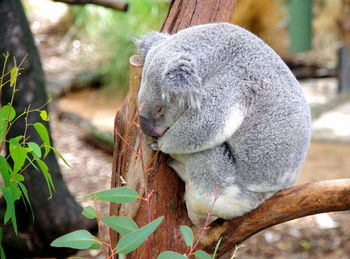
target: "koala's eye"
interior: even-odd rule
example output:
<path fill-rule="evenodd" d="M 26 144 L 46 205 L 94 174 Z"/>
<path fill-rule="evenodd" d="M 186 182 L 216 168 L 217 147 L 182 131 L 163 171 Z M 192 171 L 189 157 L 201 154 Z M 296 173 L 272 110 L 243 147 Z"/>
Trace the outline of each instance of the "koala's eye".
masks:
<path fill-rule="evenodd" d="M 155 113 L 157 116 L 158 117 L 162 116 L 164 113 L 164 108 L 161 106 L 157 106 L 155 109 Z"/>

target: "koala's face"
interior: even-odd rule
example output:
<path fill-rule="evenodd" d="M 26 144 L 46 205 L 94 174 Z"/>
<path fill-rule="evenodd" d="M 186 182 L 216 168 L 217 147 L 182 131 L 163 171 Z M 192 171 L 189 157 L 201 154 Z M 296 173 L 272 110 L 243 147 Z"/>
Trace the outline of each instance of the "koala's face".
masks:
<path fill-rule="evenodd" d="M 161 64 L 154 64 L 154 66 L 149 67 L 144 71 L 140 89 L 138 96 L 138 104 L 141 110 L 140 113 L 140 124 L 141 128 L 146 135 L 157 137 L 161 137 L 187 109 L 187 105 L 181 104 L 179 99 L 174 96 L 167 96 L 166 91 L 162 90 L 167 86 L 162 74 L 157 70 L 161 68 Z"/>
<path fill-rule="evenodd" d="M 140 125 L 145 134 L 156 137 L 161 137 L 180 117 L 187 109 L 199 109 L 203 95 L 200 76 L 198 76 L 196 62 L 184 51 L 171 45 L 165 40 L 171 36 L 160 33 L 150 33 L 137 42 L 141 56 L 145 61 L 143 71 L 141 85 L 138 97 L 138 101 L 139 107 L 142 107 L 140 114 Z"/>

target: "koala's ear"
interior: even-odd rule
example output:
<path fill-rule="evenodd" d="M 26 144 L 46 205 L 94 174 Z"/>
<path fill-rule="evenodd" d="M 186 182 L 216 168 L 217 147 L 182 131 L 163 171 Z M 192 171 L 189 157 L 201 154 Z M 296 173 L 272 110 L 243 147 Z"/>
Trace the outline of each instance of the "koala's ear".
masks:
<path fill-rule="evenodd" d="M 155 32 L 151 32 L 135 40 L 135 43 L 138 48 L 140 54 L 143 60 L 145 60 L 145 58 L 150 49 L 154 46 L 160 43 L 170 36 L 168 35 L 163 33 Z"/>
<path fill-rule="evenodd" d="M 167 102 L 172 101 L 177 101 L 181 105 L 186 105 L 190 108 L 195 109 L 200 109 L 202 99 L 204 92 L 202 85 L 201 79 L 198 74 L 197 66 L 194 60 L 188 57 L 180 56 L 176 57 L 168 63 L 162 77 L 164 84 L 162 88 L 162 99 Z"/>

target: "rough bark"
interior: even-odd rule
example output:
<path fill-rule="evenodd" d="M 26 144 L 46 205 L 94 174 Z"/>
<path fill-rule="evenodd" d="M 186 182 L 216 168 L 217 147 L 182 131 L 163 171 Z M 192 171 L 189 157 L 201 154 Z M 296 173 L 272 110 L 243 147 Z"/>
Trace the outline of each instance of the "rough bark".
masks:
<path fill-rule="evenodd" d="M 77 229 L 95 229 L 95 222 L 86 219 L 81 216 L 81 212 L 82 208 L 78 205 L 64 183 L 61 173 L 54 154 L 50 153 L 45 160 L 50 170 L 56 191 L 49 201 L 49 193 L 43 175 L 30 166 L 24 173 L 25 179 L 25 184 L 27 188 L 36 219 L 33 223 L 31 219 L 30 211 L 25 211 L 22 205 L 18 204 L 16 211 L 20 232 L 25 234 L 20 236 L 25 239 L 15 244 L 13 239 L 4 240 L 4 245 L 8 258 L 17 258 L 35 256 L 61 256 L 68 253 L 66 249 L 55 249 L 49 246 L 53 239 L 64 234 Z M 44 80 L 44 76 L 38 52 L 35 46 L 33 38 L 20 1 L 18 0 L 0 0 L 0 64 L 3 64 L 3 58 L 2 53 L 11 52 L 11 63 L 14 56 L 18 62 L 22 60 L 27 53 L 28 55 L 23 64 L 23 68 L 17 82 L 17 88 L 19 91 L 15 94 L 14 106 L 18 115 L 29 105 L 33 108 L 37 108 L 43 105 L 47 101 L 48 97 L 45 90 Z M 24 134 L 25 122 L 23 119 L 17 121 L 12 127 L 9 133 L 8 138 Z M 27 136 L 30 136 L 30 140 L 40 144 L 42 142 L 33 127 L 28 127 Z M 8 103 L 10 99 L 12 89 L 9 87 L 4 87 L 2 95 L 2 103 Z M 39 113 L 32 113 L 28 119 L 28 123 L 32 123 L 41 121 Z M 50 127 L 49 122 L 42 122 L 49 131 Z M 5 236 L 10 233 L 5 233 Z"/>
<path fill-rule="evenodd" d="M 150 201 L 152 220 L 160 216 L 165 216 L 164 220 L 153 236 L 152 254 L 156 255 L 165 250 L 186 251 L 186 248 L 181 236 L 179 229 L 179 225 L 191 225 L 189 218 L 187 216 L 185 205 L 183 201 L 184 185 L 174 172 L 166 165 L 166 156 L 161 154 L 153 161 L 152 166 L 154 170 L 144 173 L 141 168 L 141 163 L 140 159 L 136 157 L 133 151 L 125 144 L 125 140 L 132 146 L 138 149 L 140 145 L 138 135 L 138 129 L 134 126 L 132 122 L 137 121 L 137 106 L 136 101 L 142 67 L 142 65 L 135 57 L 131 59 L 130 76 L 130 91 L 122 108 L 117 114 L 115 120 L 115 146 L 114 150 L 112 180 L 111 186 L 116 187 L 121 186 L 121 178 L 127 182 L 126 186 L 132 187 L 138 191 L 140 195 L 145 196 L 153 190 L 153 194 Z M 171 1 L 168 16 L 163 26 L 162 31 L 170 33 L 174 33 L 183 28 L 195 25 L 213 22 L 229 22 L 234 8 L 235 0 L 212 0 L 206 1 L 184 0 Z M 111 215 L 120 215 L 132 217 L 141 226 L 147 224 L 147 207 L 145 202 L 140 201 L 136 204 L 119 206 L 111 203 Z M 142 136 L 141 140 L 141 144 L 143 151 L 144 161 L 148 168 L 154 154 L 148 146 L 148 140 Z M 128 256 L 128 258 L 146 258 L 147 248 L 146 243 L 133 253 Z M 117 242 L 118 236 L 114 231 L 111 235 L 114 244 Z"/>

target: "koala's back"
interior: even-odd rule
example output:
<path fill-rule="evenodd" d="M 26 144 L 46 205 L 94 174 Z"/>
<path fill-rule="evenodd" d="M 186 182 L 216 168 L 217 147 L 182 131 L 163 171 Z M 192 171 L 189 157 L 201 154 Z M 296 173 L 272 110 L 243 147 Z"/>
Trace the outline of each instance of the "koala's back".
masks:
<path fill-rule="evenodd" d="M 246 185 L 253 191 L 275 191 L 292 185 L 303 163 L 310 140 L 310 112 L 298 82 L 280 57 L 268 46 L 261 40 L 249 32 L 237 26 L 224 23 L 217 23 L 192 27 L 181 31 L 165 40 L 163 51 L 170 55 L 177 53 L 194 57 L 197 63 L 199 73 L 203 81 L 203 87 L 207 93 L 201 110 L 214 120 L 226 123 L 231 123 L 231 107 L 238 104 L 244 115 L 242 123 L 232 135 L 226 141 L 231 146 L 237 165 L 237 180 Z"/>

